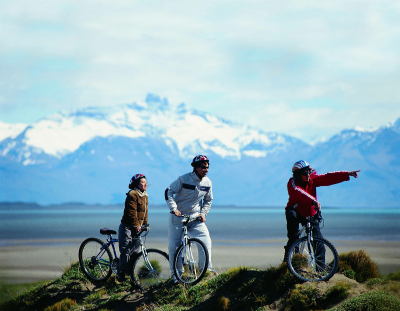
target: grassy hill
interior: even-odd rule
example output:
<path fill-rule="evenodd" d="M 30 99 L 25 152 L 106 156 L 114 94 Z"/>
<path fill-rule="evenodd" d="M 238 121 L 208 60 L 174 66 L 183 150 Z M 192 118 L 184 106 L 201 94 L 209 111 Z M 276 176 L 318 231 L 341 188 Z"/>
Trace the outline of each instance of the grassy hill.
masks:
<path fill-rule="evenodd" d="M 305 283 L 299 281 L 290 274 L 285 263 L 262 271 L 248 267 L 232 268 L 218 275 L 208 273 L 203 281 L 192 287 L 185 287 L 167 282 L 161 286 L 155 287 L 148 291 L 143 292 L 136 288 L 129 280 L 122 283 L 117 282 L 114 275 L 103 284 L 92 284 L 81 271 L 78 262 L 70 266 L 60 278 L 34 287 L 0 304 L 0 310 L 5 311 L 43 310 L 48 311 L 81 310 L 112 310 L 116 311 L 129 310 L 145 311 L 150 310 L 254 310 L 320 310 L 351 311 L 368 310 L 391 311 L 400 310 L 400 271 L 386 276 L 380 276 L 375 265 L 363 251 L 340 254 L 340 272 L 327 282 Z"/>

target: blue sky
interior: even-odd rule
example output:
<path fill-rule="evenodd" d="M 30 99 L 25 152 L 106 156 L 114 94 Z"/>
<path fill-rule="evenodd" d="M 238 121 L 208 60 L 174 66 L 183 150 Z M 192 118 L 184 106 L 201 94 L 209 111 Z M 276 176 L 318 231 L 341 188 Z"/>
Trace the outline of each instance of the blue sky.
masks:
<path fill-rule="evenodd" d="M 100 1 L 74 0 L 36 1 L 2 0 L 0 15 L 0 121 L 8 123 L 32 123 L 43 117 L 61 110 L 93 106 L 107 106 L 144 100 L 148 92 L 167 98 L 173 104 L 184 102 L 191 108 L 206 111 L 226 119 L 252 125 L 266 131 L 276 131 L 298 137 L 309 142 L 326 139 L 346 128 L 362 127 L 367 128 L 379 127 L 400 118 L 400 21 L 400 3 L 396 1 L 287 1 L 281 4 L 276 1 L 220 1 Z"/>

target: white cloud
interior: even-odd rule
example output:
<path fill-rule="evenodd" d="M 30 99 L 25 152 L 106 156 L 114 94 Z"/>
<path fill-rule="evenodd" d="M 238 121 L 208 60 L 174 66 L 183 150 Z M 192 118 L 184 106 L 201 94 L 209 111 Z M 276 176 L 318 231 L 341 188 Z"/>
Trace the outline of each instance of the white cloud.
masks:
<path fill-rule="evenodd" d="M 362 122 L 350 125 L 377 126 L 377 122 L 387 123 L 400 116 L 400 94 L 398 90 L 400 61 L 398 54 L 400 38 L 399 5 L 396 1 L 369 2 L 361 1 L 290 1 L 283 4 L 275 1 L 178 1 L 170 2 L 148 1 L 97 1 L 95 7 L 92 1 L 15 1 L 3 1 L 0 19 L 0 121 L 27 122 L 28 115 L 23 111 L 36 111 L 31 118 L 63 109 L 97 105 L 109 105 L 142 100 L 148 92 L 158 93 L 174 102 L 185 102 L 191 107 L 217 114 L 226 118 L 261 126 L 265 129 L 285 132 L 305 138 L 310 136 L 294 116 L 300 114 L 319 118 L 311 128 L 321 137 L 337 131 L 352 122 L 359 122 L 358 113 L 363 110 Z M 352 115 L 348 123 L 343 116 Z"/>

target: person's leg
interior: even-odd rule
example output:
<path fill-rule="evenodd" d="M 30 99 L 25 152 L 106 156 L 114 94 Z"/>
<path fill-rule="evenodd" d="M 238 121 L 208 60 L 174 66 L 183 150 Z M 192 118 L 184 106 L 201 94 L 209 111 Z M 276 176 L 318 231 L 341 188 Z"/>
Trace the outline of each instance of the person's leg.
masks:
<path fill-rule="evenodd" d="M 285 251 L 284 258 L 284 262 L 286 259 L 287 253 L 292 243 L 298 239 L 299 227 L 300 220 L 299 217 L 300 217 L 294 208 L 288 208 L 285 212 L 287 224 L 287 235 L 288 239 L 287 243 L 284 247 Z"/>
<path fill-rule="evenodd" d="M 121 223 L 119 227 L 118 233 L 120 257 L 119 260 L 118 268 L 117 277 L 119 281 L 123 281 L 125 279 L 125 275 L 127 266 L 130 259 L 130 253 L 132 246 L 133 241 L 132 240 L 132 236 L 130 227 L 122 223 Z"/>
<path fill-rule="evenodd" d="M 314 244 L 315 254 L 315 259 L 317 267 L 317 269 L 322 270 L 324 270 L 325 266 L 325 258 L 326 250 L 324 244 L 315 242 Z M 311 219 L 310 224 L 312 229 L 313 237 L 318 237 L 323 238 L 319 225 L 318 221 L 314 219 Z"/>
<path fill-rule="evenodd" d="M 169 260 L 171 272 L 172 276 L 173 274 L 174 259 L 177 248 L 179 247 L 181 243 L 182 233 L 182 225 L 181 218 L 178 217 L 172 214 L 170 214 L 169 219 L 168 236 L 169 246 L 168 244 Z"/>
<path fill-rule="evenodd" d="M 195 223 L 194 221 L 190 227 L 188 227 L 188 232 L 190 237 L 197 238 L 204 243 L 204 244 L 207 249 L 209 257 L 209 261 L 207 269 L 209 270 L 213 270 L 212 266 L 211 257 L 212 242 L 210 236 L 209 231 L 205 223 L 203 222 L 196 221 Z"/>

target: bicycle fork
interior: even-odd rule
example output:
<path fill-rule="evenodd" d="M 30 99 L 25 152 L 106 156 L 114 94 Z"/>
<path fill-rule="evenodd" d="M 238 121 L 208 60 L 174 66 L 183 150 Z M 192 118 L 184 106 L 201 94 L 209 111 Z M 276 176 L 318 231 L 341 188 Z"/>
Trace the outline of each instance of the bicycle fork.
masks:
<path fill-rule="evenodd" d="M 198 278 L 196 267 L 196 263 L 194 257 L 193 258 L 192 248 L 189 242 L 188 243 L 189 239 L 187 235 L 187 229 L 188 228 L 184 227 L 183 247 L 184 251 L 182 253 L 182 259 L 181 257 L 183 269 L 185 270 L 185 264 L 186 266 L 187 264 L 187 269 L 189 276 L 194 274 L 194 278 Z M 186 265 L 185 263 L 185 257 L 186 258 Z"/>
<path fill-rule="evenodd" d="M 309 221 L 307 224 L 306 232 L 307 234 L 307 243 L 308 251 L 310 255 L 310 264 L 314 271 L 316 268 L 316 261 L 315 256 L 312 245 L 313 239 L 311 226 Z"/>
<path fill-rule="evenodd" d="M 152 265 L 149 259 L 148 260 L 148 255 L 146 247 L 144 247 L 144 244 L 142 240 L 140 239 L 141 252 L 143 256 L 143 258 L 149 271 L 147 272 L 153 276 L 156 276 L 155 270 Z"/>

